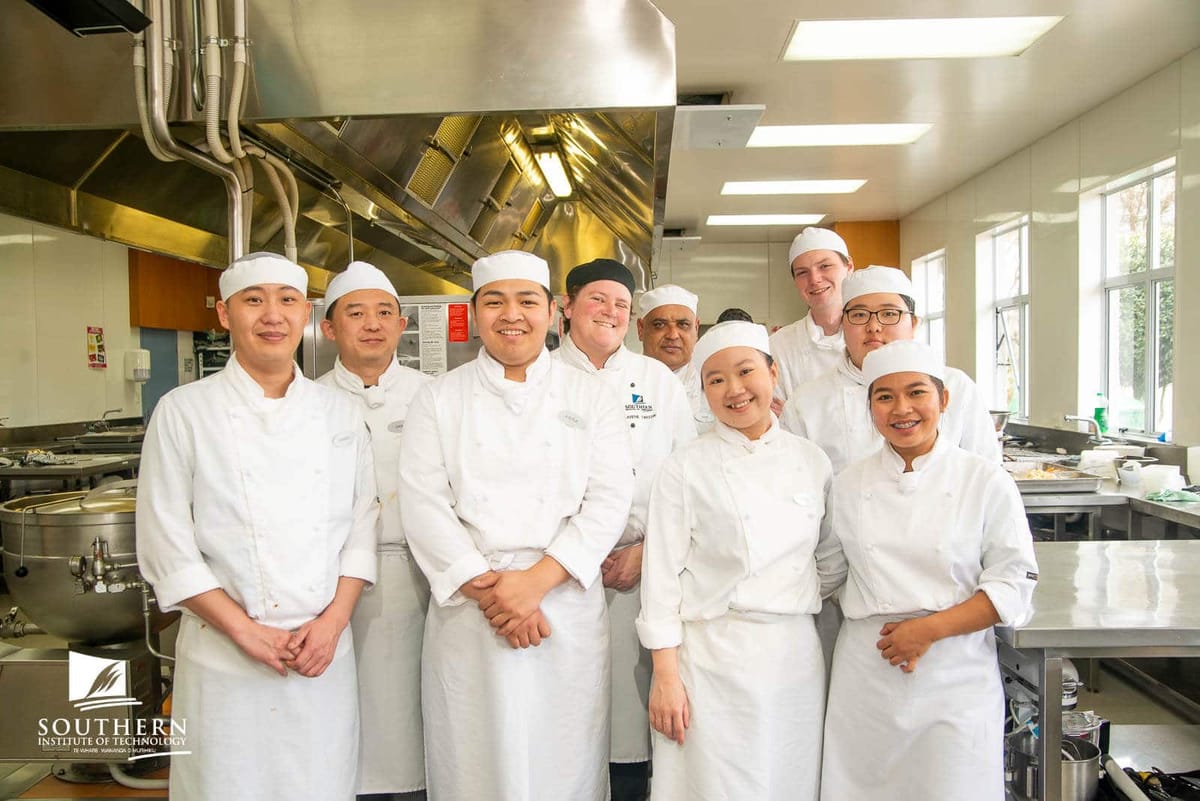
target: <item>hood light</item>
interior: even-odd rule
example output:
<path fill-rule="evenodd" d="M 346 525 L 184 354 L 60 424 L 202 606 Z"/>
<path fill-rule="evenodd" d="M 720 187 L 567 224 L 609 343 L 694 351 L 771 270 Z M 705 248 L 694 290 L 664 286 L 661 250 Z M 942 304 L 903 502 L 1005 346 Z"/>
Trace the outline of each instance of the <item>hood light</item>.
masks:
<path fill-rule="evenodd" d="M 550 188 L 556 196 L 561 198 L 570 197 L 573 193 L 573 189 L 559 154 L 554 150 L 536 152 L 535 157 L 543 176 Z"/>

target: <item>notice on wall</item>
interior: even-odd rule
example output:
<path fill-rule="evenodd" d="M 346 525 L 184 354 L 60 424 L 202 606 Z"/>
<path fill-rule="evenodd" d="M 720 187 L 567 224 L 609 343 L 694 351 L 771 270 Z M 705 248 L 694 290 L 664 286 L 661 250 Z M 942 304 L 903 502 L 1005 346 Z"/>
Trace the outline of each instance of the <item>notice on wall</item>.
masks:
<path fill-rule="evenodd" d="M 419 347 L 421 371 L 429 375 L 440 375 L 447 370 L 447 306 L 440 304 L 422 304 L 419 308 Z"/>
<path fill-rule="evenodd" d="M 88 367 L 92 369 L 107 369 L 107 360 L 106 349 L 102 327 L 94 326 L 87 326 L 87 349 Z"/>
<path fill-rule="evenodd" d="M 448 305 L 448 341 L 452 343 L 461 343 L 469 341 L 468 303 L 453 303 Z"/>

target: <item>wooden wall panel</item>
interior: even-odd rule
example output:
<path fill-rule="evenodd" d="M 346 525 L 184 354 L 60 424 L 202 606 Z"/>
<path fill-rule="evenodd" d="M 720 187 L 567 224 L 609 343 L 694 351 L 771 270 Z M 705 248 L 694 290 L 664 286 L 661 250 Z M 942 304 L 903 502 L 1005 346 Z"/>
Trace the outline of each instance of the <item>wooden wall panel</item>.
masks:
<path fill-rule="evenodd" d="M 856 267 L 863 268 L 872 265 L 899 267 L 907 273 L 909 269 L 908 265 L 900 265 L 900 230 L 899 221 L 838 222 L 833 225 L 833 229 L 846 241 L 848 249 Z"/>
<path fill-rule="evenodd" d="M 201 331 L 221 328 L 215 310 L 206 308 L 206 297 L 219 298 L 218 284 L 219 270 L 165 256 L 131 249 L 129 255 L 130 324 L 134 326 L 187 331 Z"/>

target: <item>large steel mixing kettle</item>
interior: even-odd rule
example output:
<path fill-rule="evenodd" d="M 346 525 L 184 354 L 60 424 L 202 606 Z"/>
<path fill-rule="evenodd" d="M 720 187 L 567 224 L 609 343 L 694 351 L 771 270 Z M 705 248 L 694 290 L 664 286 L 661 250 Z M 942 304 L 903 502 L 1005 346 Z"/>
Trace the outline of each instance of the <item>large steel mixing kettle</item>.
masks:
<path fill-rule="evenodd" d="M 26 615 L 46 632 L 76 644 L 102 645 L 143 639 L 146 627 L 142 582 L 136 567 L 135 524 L 136 482 L 121 482 L 91 490 L 22 497 L 0 505 L 0 527 L 4 570 L 10 594 Z M 151 600 L 149 608 L 150 631 L 159 632 L 178 615 L 162 614 Z"/>

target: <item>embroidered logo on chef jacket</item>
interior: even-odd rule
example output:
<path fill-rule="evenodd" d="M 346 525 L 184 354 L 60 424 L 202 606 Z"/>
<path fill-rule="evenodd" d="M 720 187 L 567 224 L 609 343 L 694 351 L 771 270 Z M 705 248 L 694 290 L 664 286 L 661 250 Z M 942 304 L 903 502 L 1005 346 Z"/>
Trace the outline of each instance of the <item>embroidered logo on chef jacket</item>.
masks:
<path fill-rule="evenodd" d="M 585 428 L 584 419 L 578 414 L 568 410 L 563 410 L 558 415 L 561 422 L 565 425 L 572 428 L 581 429 Z"/>
<path fill-rule="evenodd" d="M 392 433 L 402 433 L 404 426 L 404 420 L 397 420 L 388 423 L 387 430 Z"/>
<path fill-rule="evenodd" d="M 355 437 L 354 432 L 339 432 L 332 437 L 332 444 L 336 447 L 343 447 L 350 444 L 354 441 Z"/>
<path fill-rule="evenodd" d="M 625 404 L 626 419 L 629 421 L 648 420 L 654 419 L 657 415 L 656 408 L 652 402 L 647 401 L 644 394 L 635 393 L 631 393 L 631 402 Z"/>
<path fill-rule="evenodd" d="M 632 404 L 639 404 L 643 402 L 644 396 L 633 392 L 632 397 Z"/>

